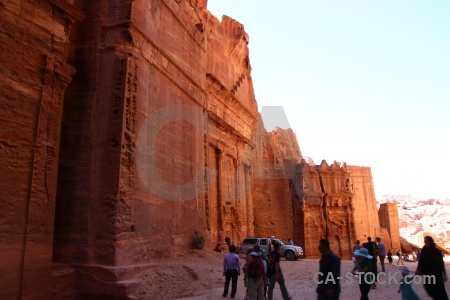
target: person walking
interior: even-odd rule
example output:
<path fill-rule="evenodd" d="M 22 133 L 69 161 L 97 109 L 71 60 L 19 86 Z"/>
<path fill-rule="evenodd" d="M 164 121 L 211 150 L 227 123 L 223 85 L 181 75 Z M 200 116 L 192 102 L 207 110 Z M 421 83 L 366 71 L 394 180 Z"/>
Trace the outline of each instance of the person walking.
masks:
<path fill-rule="evenodd" d="M 262 248 L 260 248 L 261 257 L 263 261 L 264 265 L 264 269 L 266 277 L 265 276 L 264 287 L 264 299 L 266 299 L 266 298 L 268 283 L 269 277 L 268 279 L 270 264 L 268 263 L 268 259 L 266 251 Z"/>
<path fill-rule="evenodd" d="M 338 300 L 341 291 L 339 277 L 340 279 L 340 272 L 341 262 L 339 257 L 330 250 L 330 245 L 329 240 L 323 239 L 319 241 L 319 245 L 318 247 L 319 251 L 322 255 L 319 264 L 319 270 L 320 274 L 319 278 L 319 283 L 316 289 L 318 296 L 317 300 Z"/>
<path fill-rule="evenodd" d="M 357 250 L 361 249 L 362 247 L 360 244 L 360 240 L 357 240 L 353 247 L 353 253 Z"/>
<path fill-rule="evenodd" d="M 224 298 L 228 294 L 230 279 L 232 283 L 231 294 L 231 298 L 235 298 L 237 287 L 238 276 L 240 275 L 240 258 L 235 252 L 236 249 L 234 245 L 229 246 L 229 253 L 224 256 L 223 271 L 223 275 L 225 276 L 225 280 L 224 291 L 222 295 Z"/>
<path fill-rule="evenodd" d="M 354 245 L 353 247 L 352 256 L 352 261 L 354 262 L 354 266 L 351 272 L 352 272 L 352 273 L 358 269 L 356 257 L 355 258 L 354 252 L 362 248 L 362 246 L 360 244 L 360 240 L 357 240 Z"/>
<path fill-rule="evenodd" d="M 284 300 L 290 300 L 291 298 L 289 294 L 285 285 L 285 282 L 283 274 L 281 270 L 280 263 L 280 256 L 281 258 L 279 251 L 281 246 L 279 242 L 275 242 L 273 246 L 273 250 L 270 254 L 274 256 L 275 266 L 275 270 L 273 276 L 269 279 L 268 300 L 272 300 L 273 298 L 273 291 L 276 283 L 278 282 Z"/>
<path fill-rule="evenodd" d="M 434 276 L 434 282 L 426 279 L 428 276 L 424 277 L 424 286 L 426 291 L 429 296 L 436 300 L 449 300 L 448 296 L 446 292 L 444 282 L 448 281 L 447 280 L 447 276 L 442 254 L 436 246 L 434 241 L 432 237 L 426 236 L 424 240 L 425 245 L 423 246 L 416 271 L 416 275 L 429 275 Z"/>
<path fill-rule="evenodd" d="M 382 242 L 380 237 L 377 237 L 376 239 L 377 245 L 379 252 L 379 258 L 382 269 L 382 272 L 385 272 L 385 265 L 386 249 L 385 244 Z"/>
<path fill-rule="evenodd" d="M 264 287 L 266 280 L 266 276 L 264 268 L 264 263 L 262 259 L 262 255 L 260 252 L 260 247 L 257 245 L 255 245 L 252 252 L 247 256 L 246 261 L 246 266 L 244 276 L 244 284 L 246 288 L 246 298 L 250 300 L 255 300 L 264 299 Z"/>
<path fill-rule="evenodd" d="M 368 242 L 363 244 L 363 247 L 368 250 L 369 255 L 372 256 L 371 262 L 372 264 L 371 272 L 373 273 L 375 277 L 375 281 L 372 284 L 372 289 L 375 289 L 376 287 L 376 280 L 378 271 L 377 270 L 377 260 L 376 253 L 378 252 L 378 248 L 375 242 L 371 241 L 371 237 L 370 236 L 367 238 Z"/>
<path fill-rule="evenodd" d="M 396 254 L 397 254 L 398 258 L 397 264 L 398 266 L 400 262 L 402 266 L 403 265 L 404 265 L 403 259 L 403 255 L 400 249 L 399 249 Z"/>
<path fill-rule="evenodd" d="M 400 271 L 402 278 L 400 282 L 398 293 L 401 293 L 402 299 L 403 300 L 420 300 L 419 296 L 417 294 L 413 289 L 412 286 L 413 278 L 414 277 L 410 276 L 410 272 L 408 268 L 407 267 L 403 267 Z"/>
<path fill-rule="evenodd" d="M 354 252 L 358 263 L 358 270 L 357 274 L 359 275 L 359 286 L 361 294 L 360 300 L 369 300 L 368 295 L 371 289 L 372 284 L 374 281 L 372 269 L 372 262 L 373 256 L 371 256 L 366 248 L 362 248 Z"/>
<path fill-rule="evenodd" d="M 390 249 L 387 253 L 387 257 L 389 264 L 392 264 L 393 260 L 392 255 L 392 253 Z"/>

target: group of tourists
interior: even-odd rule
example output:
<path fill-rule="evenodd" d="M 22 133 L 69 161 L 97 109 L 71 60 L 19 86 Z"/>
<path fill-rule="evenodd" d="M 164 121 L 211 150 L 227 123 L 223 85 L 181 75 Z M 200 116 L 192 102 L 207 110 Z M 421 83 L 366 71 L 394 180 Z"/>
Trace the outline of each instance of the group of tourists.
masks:
<path fill-rule="evenodd" d="M 280 265 L 280 244 L 276 242 L 271 246 L 273 250 L 268 254 L 258 246 L 254 246 L 250 254 L 246 258 L 244 269 L 244 284 L 246 288 L 245 300 L 272 300 L 275 286 L 278 282 L 284 300 L 291 300 L 285 285 L 285 281 Z M 399 270 L 402 276 L 398 290 L 403 300 L 421 300 L 412 287 L 414 275 L 434 276 L 435 280 L 423 281 L 424 288 L 431 298 L 437 300 L 449 300 L 444 283 L 448 280 L 441 251 L 437 248 L 432 237 L 427 236 L 423 239 L 425 244 L 417 258 L 418 264 L 414 274 L 404 267 Z M 362 300 L 367 300 L 371 289 L 376 289 L 376 281 L 378 272 L 377 265 L 377 257 L 379 257 L 381 268 L 380 272 L 385 272 L 385 257 L 392 265 L 392 253 L 390 249 L 387 253 L 385 245 L 378 237 L 374 243 L 369 236 L 366 243 L 360 244 L 359 240 L 354 244 L 353 251 L 354 268 L 351 273 L 361 277 L 358 281 Z M 319 241 L 318 251 L 322 254 L 319 263 L 319 275 L 317 288 L 318 300 L 338 300 L 341 292 L 340 279 L 341 260 L 330 248 L 329 240 L 323 239 Z M 226 277 L 224 289 L 222 296 L 227 298 L 230 280 L 232 283 L 231 298 L 235 298 L 238 278 L 241 272 L 240 259 L 235 252 L 235 246 L 229 246 L 230 253 L 224 256 L 224 276 Z M 399 260 L 397 264 L 404 262 Z"/>
<path fill-rule="evenodd" d="M 424 280 L 423 284 L 428 295 L 434 299 L 439 300 L 449 300 L 446 292 L 444 283 L 447 279 L 446 271 L 441 251 L 437 249 L 432 237 L 426 236 L 424 239 L 424 246 L 417 256 L 418 264 L 414 276 L 407 267 L 403 267 L 399 270 L 402 277 L 398 291 L 401 295 L 403 300 L 421 300 L 411 286 L 415 275 L 433 276 L 435 280 Z M 362 300 L 369 299 L 368 295 L 371 289 L 375 289 L 378 276 L 377 263 L 377 255 L 379 258 L 382 269 L 382 272 L 386 272 L 384 262 L 386 255 L 390 264 L 392 264 L 392 253 L 390 249 L 386 254 L 386 248 L 380 238 L 376 238 L 377 243 L 372 242 L 369 236 L 368 241 L 361 246 L 359 239 L 354 245 L 353 250 L 355 266 L 351 273 L 356 274 L 355 270 L 359 270 L 358 274 L 363 279 L 359 283 Z M 400 250 L 396 253 L 399 258 L 396 265 L 404 265 L 403 260 L 403 256 Z M 368 272 L 370 276 L 365 276 Z"/>
<path fill-rule="evenodd" d="M 280 255 L 279 251 L 281 247 L 281 243 L 275 242 L 271 246 L 272 250 L 268 255 L 265 250 L 256 245 L 253 247 L 251 252 L 247 255 L 244 269 L 244 285 L 246 288 L 246 293 L 245 300 L 272 300 L 276 282 L 279 286 L 284 300 L 291 300 L 285 284 L 284 277 L 280 265 Z M 238 276 L 240 275 L 240 266 L 239 257 L 235 252 L 235 246 L 230 246 L 230 252 L 224 258 L 224 276 L 226 276 L 223 297 L 227 297 L 229 288 L 229 282 L 232 281 L 231 298 L 235 298 L 236 293 Z"/>

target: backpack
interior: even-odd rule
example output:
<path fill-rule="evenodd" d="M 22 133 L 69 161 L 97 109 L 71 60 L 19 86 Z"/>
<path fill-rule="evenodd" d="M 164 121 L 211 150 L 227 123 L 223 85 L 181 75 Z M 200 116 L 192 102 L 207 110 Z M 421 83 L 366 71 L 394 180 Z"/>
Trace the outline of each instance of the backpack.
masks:
<path fill-rule="evenodd" d="M 268 256 L 267 272 L 267 276 L 270 278 L 274 275 L 275 271 L 275 254 L 272 252 L 270 252 Z"/>
<path fill-rule="evenodd" d="M 254 256 L 252 255 L 253 260 L 249 267 L 249 278 L 258 278 L 263 275 L 264 271 L 264 264 L 262 258 L 259 256 Z"/>

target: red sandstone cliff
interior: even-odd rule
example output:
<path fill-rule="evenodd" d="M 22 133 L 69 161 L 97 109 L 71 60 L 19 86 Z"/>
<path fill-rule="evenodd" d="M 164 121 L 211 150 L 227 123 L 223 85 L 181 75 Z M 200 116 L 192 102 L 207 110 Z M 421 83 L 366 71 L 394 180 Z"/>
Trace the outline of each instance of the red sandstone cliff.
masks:
<path fill-rule="evenodd" d="M 1 202 L 2 222 L 0 243 L 2 280 L 0 290 L 6 298 L 139 298 L 141 278 L 154 273 L 154 259 L 182 255 L 189 249 L 195 231 L 206 238 L 206 248 L 227 241 L 237 244 L 245 237 L 275 235 L 283 239 L 292 238 L 303 247 L 308 257 L 317 257 L 317 240 L 328 237 L 337 253 L 345 258 L 354 239 L 369 234 L 395 237 L 395 221 L 387 222 L 389 230 L 380 228 L 374 198 L 370 169 L 323 163 L 317 167 L 304 163 L 293 130 L 278 130 L 269 134 L 264 130 L 254 95 L 247 35 L 242 24 L 226 16 L 220 21 L 206 10 L 206 1 L 159 0 L 112 1 L 66 0 L 3 0 L 0 4 L 0 28 L 3 39 L 1 44 L 0 111 Z M 359 212 L 372 215 L 366 223 Z"/>

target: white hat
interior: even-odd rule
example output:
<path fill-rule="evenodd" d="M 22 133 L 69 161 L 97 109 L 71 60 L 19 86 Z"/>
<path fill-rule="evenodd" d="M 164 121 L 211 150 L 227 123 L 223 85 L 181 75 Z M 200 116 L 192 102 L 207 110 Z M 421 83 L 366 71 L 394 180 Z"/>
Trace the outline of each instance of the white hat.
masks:
<path fill-rule="evenodd" d="M 369 254 L 368 250 L 366 248 L 362 248 L 360 249 L 359 249 L 354 252 L 355 256 L 360 256 L 365 257 L 369 259 L 370 259 L 374 258 L 370 255 Z"/>

